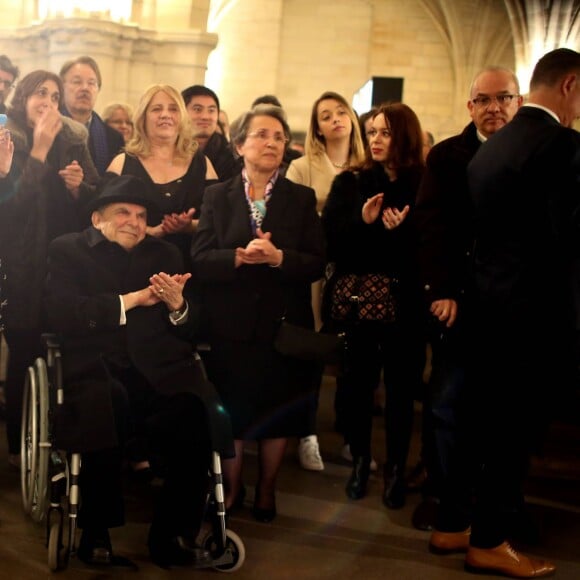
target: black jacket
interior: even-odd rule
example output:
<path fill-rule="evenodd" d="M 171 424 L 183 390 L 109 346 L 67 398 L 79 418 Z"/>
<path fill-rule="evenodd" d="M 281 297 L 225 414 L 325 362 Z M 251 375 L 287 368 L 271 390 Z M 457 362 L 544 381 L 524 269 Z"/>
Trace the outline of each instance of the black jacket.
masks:
<path fill-rule="evenodd" d="M 460 302 L 467 291 L 471 291 L 473 280 L 472 252 L 473 248 L 473 208 L 467 181 L 467 166 L 481 145 L 475 125 L 471 122 L 460 134 L 449 138 L 435 145 L 430 151 L 426 161 L 426 169 L 418 191 L 414 220 L 418 242 L 417 253 L 421 279 L 424 288 L 427 304 L 439 299 L 453 299 Z"/>
<path fill-rule="evenodd" d="M 419 315 L 419 289 L 415 257 L 415 244 L 411 219 L 414 209 L 416 192 L 423 172 L 420 168 L 401 173 L 395 181 L 390 181 L 382 166 L 376 162 L 372 167 L 358 172 L 346 171 L 336 176 L 322 213 L 322 221 L 327 243 L 327 257 L 335 266 L 335 277 L 347 273 L 361 274 L 370 273 L 382 273 L 399 281 L 397 285 L 402 315 L 413 317 Z M 380 217 L 373 224 L 366 224 L 362 219 L 362 207 L 366 200 L 378 193 L 384 193 L 383 208 L 394 207 L 401 209 L 408 204 L 412 210 L 399 227 L 392 230 L 386 229 Z M 331 288 L 334 280 L 330 280 L 326 287 Z"/>
<path fill-rule="evenodd" d="M 210 138 L 203 150 L 202 153 L 208 157 L 212 164 L 218 176 L 219 182 L 224 182 L 231 178 L 238 169 L 238 164 L 237 164 L 230 145 L 225 137 L 216 131 Z"/>
<path fill-rule="evenodd" d="M 276 181 L 262 226 L 263 232 L 271 232 L 273 244 L 284 252 L 282 268 L 272 268 L 267 265 L 246 265 L 235 268 L 235 248 L 245 247 L 253 238 L 241 174 L 228 181 L 209 187 L 205 192 L 199 225 L 192 247 L 193 272 L 205 287 L 204 297 L 211 338 L 271 342 L 278 327 L 280 318 L 285 314 L 288 321 L 307 327 L 313 327 L 311 300 L 311 283 L 321 277 L 324 265 L 324 244 L 314 191 L 310 188 L 296 184 L 282 177 Z"/>

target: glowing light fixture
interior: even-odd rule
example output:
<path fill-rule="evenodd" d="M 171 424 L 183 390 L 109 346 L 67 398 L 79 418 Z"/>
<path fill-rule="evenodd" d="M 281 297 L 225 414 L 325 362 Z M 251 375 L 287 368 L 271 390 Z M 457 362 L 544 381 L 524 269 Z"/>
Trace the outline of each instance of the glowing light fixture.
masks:
<path fill-rule="evenodd" d="M 39 0 L 38 4 L 39 18 L 42 20 L 56 18 L 87 17 L 93 17 L 120 22 L 127 22 L 131 20 L 132 4 L 132 0 Z"/>

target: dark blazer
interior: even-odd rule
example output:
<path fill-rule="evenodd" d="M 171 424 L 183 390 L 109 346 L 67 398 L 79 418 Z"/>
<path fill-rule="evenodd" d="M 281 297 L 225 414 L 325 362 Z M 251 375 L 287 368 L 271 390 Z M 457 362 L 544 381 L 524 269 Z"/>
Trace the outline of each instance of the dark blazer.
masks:
<path fill-rule="evenodd" d="M 251 340 L 271 342 L 276 331 L 280 317 L 286 315 L 287 320 L 306 327 L 313 327 L 310 284 L 322 276 L 324 265 L 324 247 L 320 220 L 316 210 L 316 198 L 312 189 L 279 177 L 273 189 L 262 226 L 263 232 L 271 232 L 273 244 L 285 253 L 281 268 L 273 268 L 267 265 L 245 265 L 235 268 L 235 248 L 246 246 L 253 238 L 248 207 L 241 175 L 238 174 L 229 181 L 211 186 L 205 191 L 199 225 L 192 247 L 194 274 L 205 286 L 204 301 L 208 318 L 210 337 L 220 337 L 232 340 Z"/>
<path fill-rule="evenodd" d="M 524 106 L 510 123 L 486 142 L 476 154 L 468 168 L 469 184 L 476 210 L 476 253 L 477 285 L 482 297 L 489 306 L 516 318 L 553 319 L 553 307 L 561 306 L 570 261 L 580 254 L 580 134 L 576 131 L 562 126 L 546 112 L 534 107 Z M 538 310 L 538 304 L 550 304 L 550 308 Z"/>
<path fill-rule="evenodd" d="M 478 333 L 487 344 L 499 342 L 520 362 L 518 372 L 522 375 L 523 364 L 531 366 L 535 377 L 549 377 L 552 389 L 572 384 L 579 360 L 572 357 L 580 301 L 574 282 L 580 262 L 580 133 L 562 126 L 548 113 L 535 107 L 523 106 L 509 124 L 484 143 L 468 167 L 469 186 L 474 201 L 476 222 L 475 271 L 480 317 Z M 539 390 L 546 394 L 546 382 L 539 378 Z M 531 385 L 527 382 L 521 389 L 529 389 Z"/>
<path fill-rule="evenodd" d="M 481 145 L 473 121 L 458 135 L 449 138 L 435 145 L 430 151 L 426 161 L 426 169 L 417 194 L 414 222 L 418 243 L 417 253 L 421 279 L 424 288 L 426 301 L 429 306 L 434 300 L 447 298 L 461 301 L 472 284 L 473 216 L 473 207 L 468 188 L 467 173 L 467 166 Z"/>
<path fill-rule="evenodd" d="M 56 435 L 60 445 L 67 449 L 84 451 L 117 446 L 113 400 L 119 397 L 111 379 L 119 369 L 132 368 L 163 396 L 190 391 L 204 403 L 214 449 L 233 457 L 230 423 L 213 388 L 194 354 L 193 348 L 200 311 L 191 299 L 187 299 L 189 310 L 187 321 L 179 327 L 171 324 L 167 308 L 163 303 L 148 307 L 137 307 L 126 312 L 126 325 L 120 326 L 120 295 L 146 287 L 152 274 L 162 271 L 171 274 L 184 272 L 183 262 L 178 249 L 170 243 L 148 236 L 130 252 L 104 238 L 98 230 L 91 227 L 83 232 L 62 236 L 53 241 L 49 249 L 49 271 L 45 304 L 51 331 L 59 333 L 62 345 L 65 393 L 64 404 L 58 408 Z"/>

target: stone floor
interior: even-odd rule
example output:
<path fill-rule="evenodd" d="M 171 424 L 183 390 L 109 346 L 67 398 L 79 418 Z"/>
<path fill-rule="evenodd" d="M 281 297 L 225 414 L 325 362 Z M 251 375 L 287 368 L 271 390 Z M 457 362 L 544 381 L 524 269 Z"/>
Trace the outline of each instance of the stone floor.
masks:
<path fill-rule="evenodd" d="M 343 491 L 350 467 L 340 457 L 341 439 L 332 429 L 333 378 L 327 377 L 322 388 L 319 418 L 321 447 L 326 466 L 325 472 L 306 472 L 299 467 L 295 454 L 296 442 L 291 442 L 281 474 L 277 499 L 278 517 L 269 525 L 253 521 L 250 511 L 256 465 L 255 454 L 251 448 L 245 454 L 245 477 L 249 492 L 245 507 L 230 518 L 230 528 L 239 534 L 245 543 L 247 561 L 234 575 L 241 580 L 315 580 L 327 579 L 457 580 L 474 577 L 464 571 L 462 556 L 441 557 L 430 554 L 427 549 L 428 534 L 414 529 L 410 524 L 412 510 L 419 500 L 417 496 L 409 496 L 407 505 L 399 511 L 390 511 L 381 506 L 381 479 L 372 475 L 368 497 L 358 502 L 349 501 Z M 527 489 L 527 497 L 532 515 L 541 526 L 542 542 L 528 551 L 557 562 L 559 580 L 580 580 L 580 428 L 559 424 L 550 431 L 545 457 L 535 460 Z M 4 434 L 0 438 L 0 579 L 34 580 L 49 577 L 44 542 L 44 528 L 31 522 L 23 513 L 20 498 L 19 475 L 7 467 Z M 214 578 L 221 572 L 178 569 L 165 571 L 148 562 L 146 546 L 148 507 L 140 495 L 130 494 L 127 500 L 129 522 L 125 527 L 113 532 L 113 544 L 117 552 L 134 560 L 139 566 L 139 572 L 114 571 L 106 572 L 86 568 L 73 558 L 67 570 L 56 573 L 63 579 L 101 580 L 107 578 L 134 578 L 155 580 L 169 578 Z M 376 419 L 375 440 L 376 459 L 382 461 L 382 419 Z M 414 437 L 410 466 L 416 461 L 418 452 L 418 433 Z"/>

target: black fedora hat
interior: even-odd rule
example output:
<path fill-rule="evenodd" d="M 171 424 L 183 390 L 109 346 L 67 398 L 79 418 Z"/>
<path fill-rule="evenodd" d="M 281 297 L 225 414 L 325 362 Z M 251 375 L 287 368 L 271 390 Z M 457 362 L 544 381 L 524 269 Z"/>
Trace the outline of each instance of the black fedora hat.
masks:
<path fill-rule="evenodd" d="M 150 212 L 157 212 L 159 208 L 153 193 L 146 183 L 134 176 L 130 175 L 118 175 L 111 173 L 106 173 L 101 180 L 97 188 L 96 196 L 87 204 L 86 208 L 89 213 L 113 203 L 130 203 L 143 206 Z"/>

